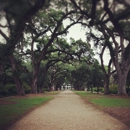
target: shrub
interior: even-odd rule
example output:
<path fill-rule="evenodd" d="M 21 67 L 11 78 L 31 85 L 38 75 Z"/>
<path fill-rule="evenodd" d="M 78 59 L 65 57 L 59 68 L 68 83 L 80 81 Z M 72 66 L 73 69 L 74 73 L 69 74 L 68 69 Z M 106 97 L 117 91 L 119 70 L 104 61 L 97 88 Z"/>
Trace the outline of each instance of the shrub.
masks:
<path fill-rule="evenodd" d="M 127 85 L 126 90 L 127 94 L 130 95 L 130 87 L 128 86 Z"/>
<path fill-rule="evenodd" d="M 17 94 L 17 92 L 15 84 L 6 84 L 3 88 L 2 95 L 4 96 L 8 96 Z"/>
<path fill-rule="evenodd" d="M 100 89 L 101 94 L 102 93 L 104 93 L 104 88 L 102 86 Z"/>
<path fill-rule="evenodd" d="M 99 88 L 96 87 L 92 89 L 94 90 L 92 91 L 97 92 L 104 92 L 104 88 L 103 87 L 99 87 Z"/>
<path fill-rule="evenodd" d="M 93 91 L 96 92 L 97 92 L 97 88 L 93 88 Z"/>
<path fill-rule="evenodd" d="M 111 94 L 117 94 L 118 92 L 118 85 L 117 84 L 113 84 L 109 86 L 109 90 Z"/>
<path fill-rule="evenodd" d="M 50 91 L 49 87 L 47 87 L 43 88 L 44 93 L 46 91 L 50 92 L 48 91 Z"/>
<path fill-rule="evenodd" d="M 5 96 L 16 95 L 17 94 L 17 90 L 15 84 L 8 84 L 4 85 L 6 86 L 0 85 L 0 94 L 1 96 Z M 24 90 L 26 94 L 30 93 L 31 92 L 31 88 L 30 87 L 27 83 L 23 83 Z"/>
<path fill-rule="evenodd" d="M 29 94 L 31 92 L 31 88 L 28 84 L 24 82 L 23 85 L 25 93 L 25 94 Z"/>

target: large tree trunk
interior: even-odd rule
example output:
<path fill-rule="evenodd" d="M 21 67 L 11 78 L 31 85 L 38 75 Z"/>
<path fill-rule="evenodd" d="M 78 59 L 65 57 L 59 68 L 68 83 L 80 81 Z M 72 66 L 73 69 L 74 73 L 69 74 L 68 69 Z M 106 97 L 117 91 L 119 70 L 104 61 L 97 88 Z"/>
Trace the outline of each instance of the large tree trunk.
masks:
<path fill-rule="evenodd" d="M 43 93 L 44 92 L 42 87 L 39 87 L 38 90 L 39 93 Z"/>
<path fill-rule="evenodd" d="M 101 64 L 102 70 L 104 74 L 104 94 L 109 94 L 109 86 L 110 78 L 110 74 L 111 72 L 110 73 L 111 69 L 111 65 L 112 61 L 110 58 L 108 66 L 108 70 L 105 69 L 105 66 L 103 60 L 103 55 L 106 47 L 106 43 L 102 49 L 102 51 L 100 55 Z"/>
<path fill-rule="evenodd" d="M 52 88 L 51 86 L 52 91 L 56 90 L 54 83 L 52 83 Z"/>
<path fill-rule="evenodd" d="M 25 94 L 23 86 L 21 81 L 17 75 L 14 75 L 14 80 L 17 88 L 17 92 L 19 96 L 24 96 Z"/>
<path fill-rule="evenodd" d="M 123 73 L 119 73 L 118 76 L 118 95 L 127 95 L 126 90 L 126 84 L 127 76 L 127 72 Z"/>
<path fill-rule="evenodd" d="M 42 77 L 42 82 L 40 86 L 38 86 L 39 92 L 39 93 L 43 93 L 45 91 L 43 90 L 45 79 L 46 81 L 47 73 L 46 69 L 45 68 L 43 72 L 42 72 L 44 75 L 43 79 Z"/>
<path fill-rule="evenodd" d="M 11 62 L 13 75 L 16 86 L 17 90 L 17 94 L 20 96 L 24 96 L 25 94 L 23 86 L 18 74 L 18 71 L 16 67 L 15 61 L 13 55 L 13 54 L 9 56 L 10 62 Z"/>
<path fill-rule="evenodd" d="M 33 76 L 32 81 L 31 89 L 31 93 L 36 94 L 37 92 L 37 81 L 38 77 L 37 74 Z"/>
<path fill-rule="evenodd" d="M 109 94 L 109 75 L 105 74 L 104 89 L 104 94 Z"/>

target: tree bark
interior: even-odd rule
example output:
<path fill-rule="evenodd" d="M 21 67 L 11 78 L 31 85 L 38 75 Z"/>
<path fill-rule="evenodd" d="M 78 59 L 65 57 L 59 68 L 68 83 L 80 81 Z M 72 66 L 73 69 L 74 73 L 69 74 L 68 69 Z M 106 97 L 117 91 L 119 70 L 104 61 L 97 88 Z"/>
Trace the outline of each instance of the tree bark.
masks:
<path fill-rule="evenodd" d="M 34 76 L 32 78 L 31 91 L 31 93 L 36 94 L 37 94 L 37 82 L 38 78 L 37 73 L 39 72 L 35 73 L 34 72 Z"/>
<path fill-rule="evenodd" d="M 110 42 L 108 41 L 110 40 L 106 40 L 106 44 L 110 52 L 111 59 L 115 67 L 117 73 L 118 79 L 118 95 L 127 95 L 126 90 L 126 85 L 127 75 L 130 68 L 129 61 L 128 63 L 129 59 L 130 58 L 126 59 L 125 60 L 124 53 L 125 49 L 124 48 L 124 42 L 123 38 L 124 39 L 122 35 L 120 34 L 119 33 L 120 40 L 119 44 L 116 40 L 116 38 L 113 33 L 114 32 L 111 32 L 107 26 L 104 26 L 104 30 L 105 28 L 108 34 L 103 30 L 102 31 L 104 35 L 104 37 L 107 37 L 105 38 L 110 37 L 107 35 L 109 34 L 112 39 L 115 46 L 115 48 L 113 48 Z M 119 57 L 119 52 L 120 54 L 121 57 Z M 120 47 L 121 49 L 118 48 Z"/>
<path fill-rule="evenodd" d="M 109 75 L 106 74 L 104 78 L 105 79 L 104 84 L 104 94 L 109 94 Z"/>
<path fill-rule="evenodd" d="M 41 87 L 38 88 L 39 92 L 38 90 L 39 93 L 43 93 L 43 88 Z"/>
<path fill-rule="evenodd" d="M 126 90 L 126 84 L 127 76 L 127 72 L 123 73 L 118 74 L 118 95 L 127 95 Z"/>
<path fill-rule="evenodd" d="M 43 93 L 44 92 L 43 87 L 44 87 L 44 83 L 46 79 L 47 75 L 46 77 L 47 73 L 46 69 L 43 69 L 45 70 L 41 73 L 44 73 L 44 78 L 42 79 L 42 83 L 39 87 L 38 85 L 39 93 Z"/>
<path fill-rule="evenodd" d="M 55 86 L 53 82 L 51 88 L 51 91 L 54 91 L 55 90 Z"/>
<path fill-rule="evenodd" d="M 17 90 L 17 94 L 20 96 L 24 96 L 25 94 L 23 86 L 18 74 L 18 72 L 15 62 L 13 54 L 9 56 L 10 62 L 11 62 L 13 75 L 16 86 Z"/>
<path fill-rule="evenodd" d="M 106 70 L 103 62 L 103 55 L 106 47 L 106 43 L 102 49 L 102 51 L 100 55 L 101 64 L 102 70 L 104 74 L 104 94 L 109 94 L 109 88 L 110 76 L 110 72 L 111 68 L 110 70 L 111 66 L 111 62 L 112 62 L 110 59 L 108 66 L 108 70 Z M 105 34 L 104 33 L 104 35 L 105 35 Z"/>

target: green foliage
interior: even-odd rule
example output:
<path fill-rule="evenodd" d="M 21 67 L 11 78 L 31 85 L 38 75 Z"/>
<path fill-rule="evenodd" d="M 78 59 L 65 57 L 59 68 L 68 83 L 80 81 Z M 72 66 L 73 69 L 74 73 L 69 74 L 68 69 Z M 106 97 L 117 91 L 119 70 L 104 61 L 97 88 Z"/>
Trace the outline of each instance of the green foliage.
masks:
<path fill-rule="evenodd" d="M 15 95 L 17 94 L 17 90 L 16 89 L 15 84 L 6 84 L 3 88 L 3 90 L 1 94 L 2 95 L 4 96 Z"/>
<path fill-rule="evenodd" d="M 94 92 L 102 92 L 103 93 L 104 92 L 104 88 L 102 87 L 97 87 L 99 88 L 95 87 L 93 89 Z"/>
<path fill-rule="evenodd" d="M 130 95 L 130 87 L 128 86 L 127 85 L 126 90 L 127 94 Z"/>
<path fill-rule="evenodd" d="M 103 75 L 99 64 L 95 62 L 93 58 L 94 54 L 89 43 L 84 42 L 80 39 L 76 41 L 72 38 L 70 39 L 70 43 L 67 43 L 67 40 L 64 38 L 59 38 L 67 34 L 67 29 L 65 30 L 63 23 L 65 19 L 70 19 L 71 23 L 76 22 L 76 18 L 78 18 L 81 14 L 80 20 L 81 24 L 84 20 L 84 18 L 89 20 L 83 23 L 89 23 L 84 25 L 86 29 L 87 26 L 90 31 L 89 38 L 93 38 L 94 43 L 100 45 L 101 49 L 104 45 L 104 36 L 99 33 L 100 29 L 98 28 L 101 22 L 104 29 L 104 33 L 109 36 L 106 40 L 106 44 L 109 49 L 111 53 L 111 57 L 114 59 L 114 53 L 120 51 L 118 50 L 114 51 L 113 44 L 109 41 L 111 38 L 107 33 L 111 31 L 114 32 L 118 32 L 118 30 L 122 30 L 125 39 L 129 41 L 129 29 L 130 23 L 128 19 L 129 13 L 130 13 L 129 6 L 122 1 L 123 8 L 117 8 L 120 2 L 116 0 L 115 2 L 107 4 L 113 4 L 112 7 L 116 7 L 114 11 L 110 9 L 112 13 L 109 19 L 105 20 L 108 13 L 102 5 L 108 2 L 103 1 L 101 2 L 99 1 L 95 2 L 94 0 L 80 0 L 79 2 L 75 1 L 68 1 L 62 0 L 46 1 L 46 3 L 42 9 L 40 7 L 41 4 L 38 5 L 37 9 L 32 8 L 39 0 L 4 0 L 6 1 L 0 0 L 1 10 L 0 19 L 5 18 L 6 22 L 3 28 L 7 28 L 8 32 L 7 36 L 3 35 L 7 44 L 0 45 L 0 64 L 5 66 L 10 65 L 8 59 L 9 53 L 13 53 L 13 49 L 19 42 L 23 44 L 24 48 L 33 48 L 29 43 L 35 44 L 34 46 L 34 50 L 28 49 L 26 50 L 28 54 L 26 57 L 31 60 L 31 58 L 35 61 L 31 62 L 35 64 L 28 64 L 26 69 L 22 65 L 21 59 L 15 61 L 17 65 L 18 71 L 18 75 L 22 80 L 22 82 L 27 82 L 25 89 L 28 94 L 30 92 L 28 84 L 31 76 L 33 70 L 38 67 L 40 63 L 37 63 L 40 61 L 39 57 L 44 58 L 41 60 L 46 60 L 47 62 L 51 60 L 62 60 L 63 62 L 75 64 L 75 66 L 79 66 L 79 68 L 73 69 L 68 72 L 68 74 L 64 74 L 67 78 L 66 83 L 72 82 L 82 88 L 87 85 L 91 87 L 98 87 L 102 86 L 103 79 Z M 8 85 L 11 82 L 8 82 L 7 86 L 1 87 L 4 92 L 8 94 L 15 93 L 15 87 Z M 52 73 L 49 73 L 48 76 L 44 75 L 39 76 L 38 82 L 39 82 L 38 86 L 42 86 L 45 77 L 52 77 Z M 130 45 L 125 47 L 125 53 L 124 55 L 128 60 L 130 52 Z M 110 92 L 115 94 L 118 89 L 110 85 Z M 107 24 L 110 20 L 113 24 L 107 29 L 110 31 L 105 31 L 105 26 L 108 27 Z M 18 47 L 16 55 L 21 58 L 22 53 Z M 82 63 L 78 63 L 78 60 L 86 62 L 88 64 L 84 65 Z M 29 70 L 29 75 L 22 72 L 23 70 Z M 67 13 L 72 10 L 76 12 L 73 14 Z M 59 80 L 59 77 L 63 77 L 63 74 L 60 74 L 57 79 Z M 59 49 L 60 50 L 54 53 L 55 49 Z M 92 21 L 92 28 L 89 26 Z M 44 48 L 44 52 L 42 55 L 41 52 Z M 96 30 L 94 35 L 92 30 Z M 63 73 L 62 68 L 59 73 Z M 53 40 L 49 42 L 50 38 Z M 61 82 L 57 85 L 60 86 Z M 77 2 L 78 6 L 75 6 Z M 24 37 L 30 37 L 27 39 Z M 40 2 L 45 2 L 40 0 Z M 92 42 L 89 40 L 90 44 Z M 124 49 L 119 49 L 122 51 Z M 39 12 L 38 9 L 41 9 Z M 74 63 L 73 61 L 77 61 Z M 90 64 L 94 64 L 90 66 Z M 7 27 L 5 26 L 10 25 Z M 78 65 L 81 64 L 81 66 Z"/>
<path fill-rule="evenodd" d="M 25 94 L 27 94 L 31 93 L 31 88 L 27 83 L 23 83 L 23 87 L 24 87 Z"/>
<path fill-rule="evenodd" d="M 98 61 L 96 59 L 93 64 L 90 66 L 89 65 L 89 70 L 88 73 L 87 71 L 88 75 L 87 81 L 88 79 L 87 86 L 90 87 L 96 87 L 94 88 L 98 87 L 98 88 L 102 86 L 103 86 L 103 81 L 104 77 L 103 73 L 101 69 L 101 67 Z"/>
<path fill-rule="evenodd" d="M 118 85 L 117 84 L 113 84 L 109 86 L 109 90 L 111 94 L 117 94 L 118 92 Z"/>
<path fill-rule="evenodd" d="M 4 87 L 4 85 L 0 85 L 0 94 L 1 96 L 5 96 L 16 95 L 17 94 L 17 90 L 15 84 L 8 84 L 10 83 L 6 84 Z M 23 83 L 24 90 L 26 94 L 30 93 L 31 92 L 31 88 L 30 87 L 27 83 Z"/>

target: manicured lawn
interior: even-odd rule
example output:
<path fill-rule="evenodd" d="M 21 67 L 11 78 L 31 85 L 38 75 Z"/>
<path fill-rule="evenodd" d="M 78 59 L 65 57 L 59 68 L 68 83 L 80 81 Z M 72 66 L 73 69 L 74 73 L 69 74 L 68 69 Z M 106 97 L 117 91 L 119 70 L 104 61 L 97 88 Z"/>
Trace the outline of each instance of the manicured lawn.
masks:
<path fill-rule="evenodd" d="M 49 92 L 44 94 L 42 95 L 44 96 L 40 95 L 41 96 L 37 95 L 35 96 L 34 94 L 32 97 L 32 95 L 28 97 L 29 96 L 25 97 L 21 97 L 15 96 L 17 97 L 13 96 L 13 97 L 0 98 L 0 129 L 4 126 L 15 120 L 19 118 L 23 115 L 31 110 L 32 110 L 37 107 L 50 100 L 53 99 L 53 95 L 55 95 L 59 93 L 60 92 Z"/>
<path fill-rule="evenodd" d="M 92 93 L 84 91 L 74 91 L 75 93 L 81 96 L 90 102 L 97 105 L 105 107 L 130 107 L 130 97 L 113 96 L 109 95 L 109 96 L 101 94 Z"/>
<path fill-rule="evenodd" d="M 102 98 L 89 100 L 93 103 L 101 106 L 108 107 L 130 107 L 130 97 L 129 99 L 121 98 L 116 98 L 108 97 L 106 98 Z"/>

